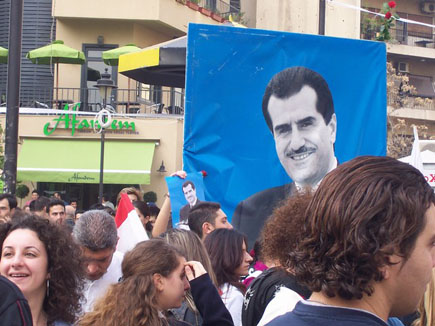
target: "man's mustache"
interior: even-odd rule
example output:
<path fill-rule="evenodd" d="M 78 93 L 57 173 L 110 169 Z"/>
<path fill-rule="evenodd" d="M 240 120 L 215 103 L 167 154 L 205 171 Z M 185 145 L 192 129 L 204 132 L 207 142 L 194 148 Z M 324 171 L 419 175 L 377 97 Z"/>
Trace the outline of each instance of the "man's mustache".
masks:
<path fill-rule="evenodd" d="M 312 147 L 309 147 L 303 146 L 296 150 L 291 150 L 285 153 L 286 157 L 290 157 L 296 155 L 307 153 L 309 154 L 316 151 L 316 148 Z"/>

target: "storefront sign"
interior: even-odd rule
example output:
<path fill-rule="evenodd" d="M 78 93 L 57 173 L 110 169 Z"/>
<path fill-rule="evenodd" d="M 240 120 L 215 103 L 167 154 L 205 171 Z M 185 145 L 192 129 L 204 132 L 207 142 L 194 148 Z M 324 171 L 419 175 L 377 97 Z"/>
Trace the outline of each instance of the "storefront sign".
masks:
<path fill-rule="evenodd" d="M 97 120 L 91 119 L 83 119 L 74 114 L 67 113 L 55 118 L 51 122 L 47 122 L 44 126 L 44 134 L 49 137 L 55 130 L 59 128 L 66 129 L 71 129 L 71 134 L 74 135 L 76 131 L 80 131 L 84 129 L 93 129 L 95 125 L 100 130 L 100 126 Z M 135 122 L 121 121 L 113 118 L 111 125 L 105 130 L 127 130 L 135 132 Z M 80 107 L 80 102 L 73 107 L 73 111 L 75 111 Z M 72 112 L 68 110 L 68 105 L 65 105 L 65 110 L 70 112 Z M 55 126 L 51 128 L 50 126 L 53 121 Z M 63 123 L 60 125 L 58 124 Z"/>

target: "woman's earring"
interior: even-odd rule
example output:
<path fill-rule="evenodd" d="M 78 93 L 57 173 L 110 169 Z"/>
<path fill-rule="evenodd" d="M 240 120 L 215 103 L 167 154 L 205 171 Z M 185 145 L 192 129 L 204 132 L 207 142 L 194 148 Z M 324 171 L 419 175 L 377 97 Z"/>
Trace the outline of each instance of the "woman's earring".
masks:
<path fill-rule="evenodd" d="M 49 279 L 47 279 L 46 284 L 46 296 L 48 299 L 49 295 L 49 288 L 50 284 Z"/>

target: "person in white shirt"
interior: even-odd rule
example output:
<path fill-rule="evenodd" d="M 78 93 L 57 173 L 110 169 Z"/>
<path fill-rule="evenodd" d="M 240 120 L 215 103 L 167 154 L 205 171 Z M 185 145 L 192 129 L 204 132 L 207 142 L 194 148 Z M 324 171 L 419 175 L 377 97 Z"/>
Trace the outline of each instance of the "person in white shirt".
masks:
<path fill-rule="evenodd" d="M 82 303 L 82 309 L 83 313 L 91 311 L 95 302 L 105 294 L 110 285 L 117 283 L 122 276 L 121 267 L 123 256 L 121 252 L 116 251 L 116 246 L 118 241 L 117 228 L 113 217 L 103 210 L 92 210 L 84 213 L 76 223 L 73 232 L 74 238 L 81 248 L 83 262 L 86 269 L 86 280 L 84 290 L 84 300 Z"/>

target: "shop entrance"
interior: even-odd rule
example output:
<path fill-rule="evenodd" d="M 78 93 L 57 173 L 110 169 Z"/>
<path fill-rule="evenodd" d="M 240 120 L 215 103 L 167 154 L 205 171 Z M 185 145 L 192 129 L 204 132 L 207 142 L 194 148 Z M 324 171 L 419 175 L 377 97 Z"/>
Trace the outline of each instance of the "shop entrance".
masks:
<path fill-rule="evenodd" d="M 69 203 L 73 199 L 78 200 L 78 209 L 88 210 L 91 205 L 98 203 L 98 196 L 99 184 L 78 184 L 64 183 L 42 182 L 37 182 L 37 189 L 41 195 L 51 197 L 55 192 L 59 192 L 64 200 Z M 116 198 L 120 190 L 126 187 L 134 187 L 139 188 L 139 185 L 132 185 L 108 184 L 104 184 L 103 193 L 108 195 L 112 203 L 116 206 Z"/>

